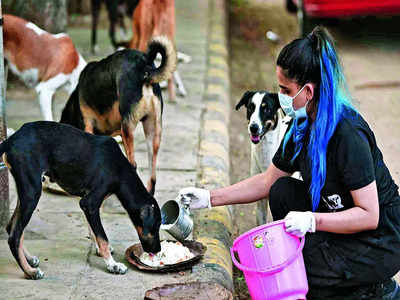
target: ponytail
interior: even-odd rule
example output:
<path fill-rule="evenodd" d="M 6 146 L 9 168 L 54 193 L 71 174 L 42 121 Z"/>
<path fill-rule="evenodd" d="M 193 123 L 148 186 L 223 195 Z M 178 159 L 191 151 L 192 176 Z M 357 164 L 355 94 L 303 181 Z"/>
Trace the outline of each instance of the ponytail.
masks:
<path fill-rule="evenodd" d="M 308 152 L 311 169 L 311 178 L 310 193 L 312 201 L 312 210 L 316 211 L 319 204 L 321 190 L 325 183 L 326 175 L 326 156 L 328 143 L 341 119 L 351 111 L 355 111 L 350 99 L 344 75 L 334 47 L 334 42 L 327 30 L 322 27 L 317 26 L 307 37 L 295 40 L 283 48 L 278 58 L 277 63 L 284 71 L 287 78 L 291 79 L 295 79 L 300 86 L 310 82 L 314 83 L 316 87 L 313 101 L 317 110 L 315 121 L 311 123 L 308 119 L 299 125 L 298 120 L 294 120 L 293 124 L 285 136 L 283 144 L 284 149 L 290 137 L 295 144 L 295 152 L 291 161 L 293 162 L 300 152 L 303 146 L 303 138 L 307 130 L 310 130 L 310 139 L 308 143 Z"/>

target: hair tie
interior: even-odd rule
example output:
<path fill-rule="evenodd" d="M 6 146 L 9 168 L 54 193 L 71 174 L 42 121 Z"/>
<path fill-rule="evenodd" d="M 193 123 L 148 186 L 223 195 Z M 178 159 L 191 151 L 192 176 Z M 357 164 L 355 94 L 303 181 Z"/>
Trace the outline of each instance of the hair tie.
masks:
<path fill-rule="evenodd" d="M 306 36 L 307 40 L 311 43 L 311 46 L 314 50 L 315 48 L 318 52 L 320 49 L 320 43 L 318 39 L 318 36 L 316 35 L 312 32 L 310 33 Z"/>

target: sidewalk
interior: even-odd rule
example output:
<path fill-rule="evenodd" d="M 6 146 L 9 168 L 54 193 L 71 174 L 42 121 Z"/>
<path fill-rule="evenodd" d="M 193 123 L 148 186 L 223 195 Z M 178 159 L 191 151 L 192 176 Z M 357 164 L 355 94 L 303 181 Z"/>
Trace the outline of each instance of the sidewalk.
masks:
<path fill-rule="evenodd" d="M 210 222 L 223 231 L 224 238 L 222 243 L 210 233 L 204 234 L 208 229 L 204 214 L 195 215 L 195 238 L 207 245 L 209 249 L 203 261 L 191 272 L 164 274 L 143 273 L 130 266 L 124 255 L 126 248 L 139 241 L 134 227 L 114 195 L 106 200 L 101 215 L 102 221 L 111 244 L 114 248 L 114 259 L 127 265 L 129 271 L 124 275 L 113 275 L 108 273 L 102 258 L 95 256 L 95 248 L 88 237 L 87 223 L 79 207 L 79 199 L 43 192 L 40 202 L 25 232 L 24 244 L 29 251 L 40 258 L 40 268 L 45 274 L 44 279 L 37 281 L 25 280 L 22 273 L 9 249 L 4 229 L 0 229 L 0 299 L 108 299 L 112 298 L 131 299 L 143 299 L 145 291 L 169 283 L 183 283 L 196 280 L 217 281 L 228 288 L 232 289 L 232 267 L 227 249 L 230 242 L 230 214 L 228 210 L 211 210 L 217 221 Z M 155 196 L 161 206 L 165 201 L 175 198 L 180 188 L 193 185 L 214 186 L 229 183 L 229 145 L 227 141 L 227 123 L 229 119 L 229 83 L 224 21 L 214 15 L 224 8 L 224 1 L 191 1 L 176 1 L 176 38 L 178 50 L 192 56 L 192 62 L 177 66 L 188 93 L 187 98 L 178 98 L 175 104 L 168 103 L 168 97 L 164 93 L 163 135 L 158 160 L 157 184 Z M 8 90 L 7 97 L 7 108 L 8 126 L 17 129 L 24 123 L 41 119 L 38 102 L 33 91 L 13 87 Z M 111 53 L 107 30 L 100 30 L 99 37 L 101 53 L 94 57 L 89 54 L 90 28 L 71 27 L 68 32 L 87 61 L 104 57 Z M 135 152 L 139 175 L 145 184 L 148 178 L 146 145 L 140 125 L 135 137 Z M 53 104 L 54 118 L 58 121 L 67 96 L 59 91 Z M 10 215 L 16 206 L 17 198 L 14 182 L 10 175 Z M 167 233 L 161 231 L 161 239 L 171 239 Z M 218 140 L 210 141 L 213 137 Z"/>

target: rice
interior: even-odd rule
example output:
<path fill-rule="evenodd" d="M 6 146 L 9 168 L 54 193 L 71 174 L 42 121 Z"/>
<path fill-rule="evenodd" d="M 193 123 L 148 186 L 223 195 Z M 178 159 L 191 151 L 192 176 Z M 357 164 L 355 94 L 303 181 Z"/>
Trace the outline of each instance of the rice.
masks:
<path fill-rule="evenodd" d="M 148 254 L 150 253 L 144 252 L 140 257 L 140 261 L 145 264 L 149 266 L 155 267 L 174 264 L 188 260 L 194 257 L 194 256 L 187 247 L 183 246 L 180 242 L 175 242 L 161 241 L 161 251 L 154 255 Z"/>

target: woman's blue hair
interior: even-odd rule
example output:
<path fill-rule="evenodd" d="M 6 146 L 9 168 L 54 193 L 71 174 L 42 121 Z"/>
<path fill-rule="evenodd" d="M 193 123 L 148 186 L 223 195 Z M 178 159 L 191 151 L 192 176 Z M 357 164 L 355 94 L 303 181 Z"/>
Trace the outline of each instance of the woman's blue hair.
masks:
<path fill-rule="evenodd" d="M 315 122 L 308 119 L 295 119 L 284 138 L 282 156 L 288 141 L 292 138 L 295 146 L 293 156 L 291 160 L 292 164 L 299 154 L 303 146 L 305 136 L 309 132 L 308 149 L 308 157 L 311 170 L 311 183 L 309 192 L 312 200 L 312 210 L 317 211 L 321 196 L 321 190 L 325 183 L 326 175 L 326 157 L 328 144 L 338 124 L 342 118 L 351 112 L 357 112 L 352 105 L 345 79 L 332 39 L 326 29 L 318 26 L 306 38 L 294 40 L 283 49 L 278 58 L 277 65 L 281 67 L 287 77 L 295 80 L 301 87 L 309 81 L 316 85 L 312 106 L 316 113 Z"/>

